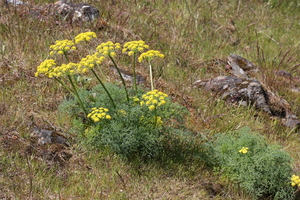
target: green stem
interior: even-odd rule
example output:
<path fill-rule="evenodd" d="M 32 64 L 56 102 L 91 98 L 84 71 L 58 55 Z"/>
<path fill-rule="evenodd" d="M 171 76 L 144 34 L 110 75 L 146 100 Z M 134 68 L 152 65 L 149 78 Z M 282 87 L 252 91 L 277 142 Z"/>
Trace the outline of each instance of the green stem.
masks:
<path fill-rule="evenodd" d="M 157 123 L 157 106 L 155 105 L 154 114 L 155 114 L 154 125 L 154 129 L 156 127 Z"/>
<path fill-rule="evenodd" d="M 67 62 L 68 63 L 69 63 L 69 59 L 67 55 L 67 52 L 64 51 L 64 56 Z"/>
<path fill-rule="evenodd" d="M 134 86 L 135 94 L 137 94 L 137 90 L 136 77 L 136 70 L 135 72 L 136 64 L 136 52 L 134 52 L 133 59 L 133 78 Z"/>
<path fill-rule="evenodd" d="M 113 99 L 112 98 L 109 92 L 103 83 L 94 70 L 95 69 L 91 69 L 92 73 L 94 74 L 96 78 L 99 82 L 107 94 L 114 108 L 116 108 L 116 106 Z"/>
<path fill-rule="evenodd" d="M 53 78 L 57 81 L 71 93 L 74 94 L 74 92 L 62 81 L 56 77 Z"/>
<path fill-rule="evenodd" d="M 119 75 L 124 86 L 125 91 L 126 93 L 127 100 L 129 103 L 129 97 L 125 81 L 118 67 L 117 66 L 117 65 L 112 57 L 109 55 L 109 57 L 113 63 L 115 68 L 116 68 L 117 71 Z"/>
<path fill-rule="evenodd" d="M 74 94 L 76 95 L 77 99 L 85 114 L 87 117 L 88 114 L 80 98 L 77 90 L 72 80 L 72 78 L 69 74 L 68 76 L 69 80 L 74 90 Z"/>
<path fill-rule="evenodd" d="M 151 86 L 151 90 L 154 90 L 153 77 L 152 70 L 152 66 L 150 61 L 149 60 L 149 64 L 150 78 Z"/>

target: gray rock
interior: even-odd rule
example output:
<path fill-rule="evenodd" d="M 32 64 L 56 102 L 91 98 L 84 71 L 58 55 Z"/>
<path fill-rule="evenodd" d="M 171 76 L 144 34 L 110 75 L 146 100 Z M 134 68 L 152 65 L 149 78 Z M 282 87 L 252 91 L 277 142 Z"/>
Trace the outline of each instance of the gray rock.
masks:
<path fill-rule="evenodd" d="M 36 140 L 36 143 L 40 145 L 58 144 L 62 144 L 66 146 L 69 146 L 69 144 L 65 136 L 64 135 L 59 133 L 55 131 L 44 129 L 42 129 L 38 127 L 34 126 L 33 129 L 33 133 L 32 131 L 31 137 Z"/>
<path fill-rule="evenodd" d="M 267 113 L 272 116 L 276 116 L 284 119 L 284 125 L 285 125 L 291 128 L 300 126 L 300 122 L 297 116 L 293 114 L 290 109 L 290 106 L 287 101 L 279 97 L 274 93 L 265 89 L 259 81 L 255 79 L 245 78 L 238 78 L 230 76 L 221 76 L 208 80 L 199 80 L 193 83 L 193 88 L 203 88 L 221 96 L 223 100 L 232 103 L 237 103 L 243 105 L 253 105 L 257 109 L 261 110 Z"/>
<path fill-rule="evenodd" d="M 4 3 L 8 4 L 12 4 L 16 6 L 26 4 L 28 4 L 23 2 L 24 1 L 16 0 L 4 0 Z"/>
<path fill-rule="evenodd" d="M 286 126 L 291 128 L 300 127 L 300 121 L 298 117 L 296 115 L 292 114 L 288 114 L 286 117 L 286 121 L 285 119 L 284 122 Z"/>
<path fill-rule="evenodd" d="M 65 0 L 60 0 L 54 4 L 53 11 L 55 14 L 63 18 L 72 22 L 90 22 L 100 17 L 99 10 L 96 8 L 88 4 L 84 3 L 70 3 Z"/>
<path fill-rule="evenodd" d="M 272 113 L 268 106 L 268 98 L 266 97 L 266 93 L 263 88 L 259 81 L 252 79 L 240 79 L 235 77 L 229 76 L 220 76 L 215 78 L 208 81 L 198 81 L 193 84 L 196 88 L 200 87 L 204 87 L 205 89 L 221 95 L 223 99 L 232 103 L 249 104 L 254 105 L 257 109 L 261 109 L 271 115 Z"/>
<path fill-rule="evenodd" d="M 244 78 L 247 77 L 247 72 L 245 71 L 256 70 L 257 70 L 254 64 L 245 58 L 242 57 L 236 54 L 233 54 L 228 57 L 228 64 L 231 66 L 233 74 L 238 77 Z"/>

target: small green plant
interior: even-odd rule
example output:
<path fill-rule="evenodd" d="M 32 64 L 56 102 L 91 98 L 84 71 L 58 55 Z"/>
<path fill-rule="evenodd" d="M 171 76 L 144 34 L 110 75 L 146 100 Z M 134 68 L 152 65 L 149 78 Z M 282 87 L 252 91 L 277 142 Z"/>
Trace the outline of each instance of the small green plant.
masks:
<path fill-rule="evenodd" d="M 289 155 L 280 148 L 282 147 L 275 145 L 268 145 L 262 137 L 252 132 L 248 128 L 244 128 L 235 132 L 219 134 L 215 142 L 213 143 L 215 154 L 220 166 L 219 171 L 223 177 L 227 177 L 236 184 L 257 199 L 292 199 L 294 190 L 289 182 L 292 170 L 290 166 L 291 159 Z"/>
<path fill-rule="evenodd" d="M 105 93 L 102 85 L 97 85 L 89 91 L 84 90 L 80 90 L 79 95 L 83 101 L 83 105 L 91 112 L 87 115 L 95 124 L 86 128 L 85 133 L 88 143 L 100 149 L 107 147 L 111 148 L 113 151 L 126 158 L 131 159 L 138 156 L 145 159 L 157 157 L 162 150 L 163 145 L 163 139 L 168 132 L 165 127 L 171 126 L 171 120 L 176 121 L 179 123 L 187 112 L 184 108 L 175 103 L 172 103 L 167 94 L 156 90 L 145 93 L 143 90 L 139 90 L 136 96 L 131 97 L 128 103 L 126 99 L 126 92 L 119 86 L 111 84 L 105 84 L 105 86 L 110 92 L 113 99 L 118 102 L 114 108 L 109 102 L 109 99 Z M 80 109 L 78 108 L 76 98 L 64 101 L 60 106 L 59 111 L 73 117 L 79 117 Z M 136 93 L 130 90 L 129 93 Z"/>

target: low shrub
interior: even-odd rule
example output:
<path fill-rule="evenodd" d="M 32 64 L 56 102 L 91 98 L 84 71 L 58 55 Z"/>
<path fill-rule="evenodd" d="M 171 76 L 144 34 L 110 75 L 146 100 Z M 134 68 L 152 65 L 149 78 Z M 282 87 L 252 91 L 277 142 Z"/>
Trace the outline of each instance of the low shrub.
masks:
<path fill-rule="evenodd" d="M 260 135 L 254 133 L 248 128 L 243 128 L 238 131 L 227 133 L 218 134 L 216 139 L 213 144 L 216 158 L 217 158 L 219 165 L 218 172 L 224 177 L 228 178 L 250 194 L 255 198 L 260 199 L 277 199 L 284 200 L 293 199 L 293 188 L 290 183 L 290 179 L 292 175 L 292 170 L 290 165 L 291 161 L 291 157 L 277 145 L 268 145 Z"/>

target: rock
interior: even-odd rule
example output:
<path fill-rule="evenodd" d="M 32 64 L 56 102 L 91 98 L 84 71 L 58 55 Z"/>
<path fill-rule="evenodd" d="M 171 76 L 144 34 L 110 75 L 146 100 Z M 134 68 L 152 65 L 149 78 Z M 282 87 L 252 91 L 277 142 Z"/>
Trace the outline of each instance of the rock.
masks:
<path fill-rule="evenodd" d="M 231 66 L 233 73 L 235 76 L 244 78 L 248 76 L 247 75 L 246 71 L 255 70 L 257 70 L 254 64 L 245 58 L 242 57 L 236 54 L 233 54 L 228 57 L 228 64 Z"/>
<path fill-rule="evenodd" d="M 300 127 L 300 121 L 298 117 L 296 115 L 292 114 L 288 114 L 286 117 L 286 120 L 284 120 L 285 125 L 290 128 Z"/>
<path fill-rule="evenodd" d="M 8 4 L 12 4 L 16 6 L 21 5 L 28 4 L 23 2 L 24 1 L 16 0 L 4 0 L 4 3 Z"/>
<path fill-rule="evenodd" d="M 120 72 L 122 76 L 125 81 L 131 81 L 129 82 L 133 83 L 133 73 L 130 72 L 119 68 Z M 142 75 L 138 74 L 136 74 L 136 82 L 137 84 L 141 84 L 145 83 L 145 79 Z M 120 75 L 119 74 L 117 70 L 114 66 L 109 67 L 113 70 L 116 75 Z"/>
<path fill-rule="evenodd" d="M 237 103 L 243 105 L 253 105 L 257 109 L 261 110 L 267 113 L 271 116 L 276 116 L 284 119 L 284 124 L 291 128 L 296 126 L 300 126 L 298 117 L 291 112 L 289 103 L 277 95 L 269 90 L 265 89 L 259 81 L 255 79 L 245 78 L 238 78 L 230 76 L 221 76 L 208 80 L 199 80 L 193 83 L 193 88 L 203 88 L 216 94 L 221 95 L 222 99 L 228 102 L 233 103 Z"/>
<path fill-rule="evenodd" d="M 288 79 L 292 79 L 293 78 L 291 74 L 288 72 L 284 70 L 279 70 L 274 73 L 278 76 L 284 77 Z"/>
<path fill-rule="evenodd" d="M 54 14 L 55 14 L 73 23 L 76 22 L 90 22 L 100 17 L 99 10 L 96 8 L 88 4 L 84 3 L 70 3 L 65 0 L 60 0 L 54 4 L 53 9 Z"/>
<path fill-rule="evenodd" d="M 229 76 L 220 76 L 215 78 L 208 81 L 198 81 L 194 83 L 194 87 L 204 87 L 205 89 L 221 95 L 223 99 L 232 103 L 249 104 L 249 103 L 253 105 L 258 109 L 260 109 L 266 112 L 271 115 L 272 113 L 268 106 L 266 94 L 260 82 L 254 79 L 240 79 L 235 77 Z"/>
<path fill-rule="evenodd" d="M 70 146 L 65 136 L 62 134 L 55 131 L 44 129 L 39 128 L 35 126 L 31 135 L 32 139 L 34 139 L 38 145 L 45 145 L 56 144 L 60 144 L 64 145 L 68 147 Z"/>

